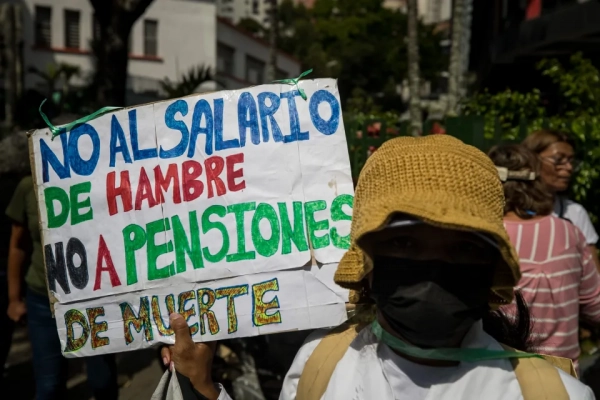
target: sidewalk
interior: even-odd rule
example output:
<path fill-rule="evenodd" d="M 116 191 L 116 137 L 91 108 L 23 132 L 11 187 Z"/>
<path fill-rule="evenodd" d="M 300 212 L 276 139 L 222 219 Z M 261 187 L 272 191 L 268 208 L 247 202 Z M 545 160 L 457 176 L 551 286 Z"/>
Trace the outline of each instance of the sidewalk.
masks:
<path fill-rule="evenodd" d="M 125 353 L 117 355 L 120 391 L 120 400 L 149 399 L 154 391 L 162 374 L 158 353 L 156 349 L 150 349 Z M 15 332 L 11 349 L 7 362 L 8 366 L 2 384 L 1 397 L 5 399 L 12 399 L 29 400 L 35 398 L 35 386 L 33 382 L 33 368 L 31 354 L 31 349 L 25 328 L 20 327 Z M 86 384 L 87 379 L 84 362 L 79 359 L 71 359 L 69 367 L 69 378 L 67 382 L 68 395 L 66 400 L 91 400 L 93 397 Z"/>

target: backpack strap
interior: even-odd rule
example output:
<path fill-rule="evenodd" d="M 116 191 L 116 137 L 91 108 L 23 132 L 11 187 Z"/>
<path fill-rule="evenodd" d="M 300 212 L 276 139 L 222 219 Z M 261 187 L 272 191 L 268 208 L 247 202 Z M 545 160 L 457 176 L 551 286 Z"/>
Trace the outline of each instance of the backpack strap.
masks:
<path fill-rule="evenodd" d="M 349 346 L 366 324 L 342 324 L 326 335 L 317 346 L 307 361 L 300 377 L 296 395 L 296 400 L 320 400 L 325 393 L 331 377 L 338 363 L 346 352 Z M 560 369 L 576 378 L 577 376 L 572 359 L 543 355 L 543 359 L 537 358 L 516 358 L 510 359 L 520 386 L 524 400 L 569 400 L 569 395 L 556 368 Z M 505 345 L 501 345 L 505 350 L 518 352 L 520 351 Z"/>
<path fill-rule="evenodd" d="M 511 362 L 521 389 L 524 400 L 569 400 L 570 398 L 559 374 L 558 368 L 577 378 L 577 375 L 571 359 L 542 355 L 543 359 L 537 358 L 512 358 Z M 501 346 L 508 351 L 519 351 L 505 345 Z"/>
<path fill-rule="evenodd" d="M 297 389 L 296 400 L 320 400 L 326 390 L 332 375 L 339 361 L 344 355 L 352 342 L 367 324 L 342 324 L 326 335 L 317 346 L 307 361 L 300 377 Z"/>

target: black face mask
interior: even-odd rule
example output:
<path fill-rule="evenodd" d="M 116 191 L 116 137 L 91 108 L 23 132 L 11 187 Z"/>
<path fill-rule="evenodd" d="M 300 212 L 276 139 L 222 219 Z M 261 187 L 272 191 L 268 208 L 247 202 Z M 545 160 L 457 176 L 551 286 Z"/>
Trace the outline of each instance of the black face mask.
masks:
<path fill-rule="evenodd" d="M 435 260 L 420 261 L 390 257 L 375 257 L 371 295 L 377 305 L 378 309 L 392 329 L 412 344 L 424 348 L 439 348 L 450 347 L 463 338 L 474 323 L 482 318 L 489 308 L 488 301 L 493 278 L 493 267 L 488 264 L 478 264 L 458 265 Z"/>

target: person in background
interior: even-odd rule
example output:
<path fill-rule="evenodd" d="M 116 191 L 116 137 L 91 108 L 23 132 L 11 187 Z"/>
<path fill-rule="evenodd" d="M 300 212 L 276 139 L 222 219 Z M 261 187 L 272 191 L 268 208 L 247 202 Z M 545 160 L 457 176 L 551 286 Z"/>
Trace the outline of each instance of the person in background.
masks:
<path fill-rule="evenodd" d="M 519 316 L 511 324 L 498 309 L 500 305 L 509 304 L 514 298 L 513 288 L 520 278 L 519 263 L 503 225 L 504 195 L 496 168 L 485 154 L 447 135 L 432 135 L 418 138 L 404 137 L 388 140 L 368 159 L 360 174 L 355 194 L 350 248 L 338 265 L 334 280 L 341 286 L 355 291 L 351 297 L 352 302 L 369 299 L 375 304 L 371 325 L 342 325 L 329 333 L 319 331 L 310 336 L 298 353 L 284 381 L 280 399 L 314 400 L 323 399 L 444 400 L 467 399 L 506 400 L 517 399 L 590 400 L 594 397 L 589 389 L 567 373 L 560 371 L 544 360 L 509 348 L 500 343 L 524 350 L 528 349 L 529 326 L 527 307 L 519 300 Z M 170 319 L 176 338 L 174 347 L 163 347 L 164 362 L 173 366 L 185 399 L 229 399 L 225 390 L 212 382 L 211 371 L 214 343 L 193 343 L 188 325 L 180 314 L 172 314 Z"/>
<path fill-rule="evenodd" d="M 595 267 L 591 252 L 580 229 L 567 221 L 552 215 L 554 200 L 539 177 L 541 163 L 536 155 L 523 146 L 508 145 L 493 148 L 488 154 L 496 166 L 500 168 L 506 198 L 504 224 L 514 247 L 518 253 L 522 276 L 517 286 L 522 293 L 531 311 L 533 322 L 534 337 L 539 341 L 535 349 L 539 353 L 571 358 L 576 364 L 580 353 L 578 330 L 580 317 L 596 326 L 600 326 L 600 275 Z"/>
<path fill-rule="evenodd" d="M 573 140 L 566 133 L 550 130 L 540 130 L 530 134 L 522 143 L 526 148 L 538 155 L 542 162 L 540 174 L 542 181 L 553 197 L 554 202 L 553 213 L 560 218 L 566 219 L 580 229 L 584 236 L 596 266 L 600 271 L 600 261 L 596 245 L 599 238 L 587 212 L 583 206 L 569 199 L 565 195 L 570 183 L 573 174 L 579 166 L 579 162 L 575 157 L 575 149 Z"/>
<path fill-rule="evenodd" d="M 33 356 L 34 374 L 37 400 L 59 400 L 66 399 L 67 359 L 63 357 L 55 320 L 52 315 L 48 297 L 39 225 L 37 204 L 32 177 L 28 176 L 20 181 L 6 210 L 6 214 L 12 222 L 8 264 L 8 282 L 9 302 L 7 313 L 10 319 L 15 322 L 21 321 L 26 315 Z M 114 355 L 86 357 L 88 380 L 96 400 L 114 400 L 118 398 L 116 362 Z M 22 244 L 27 241 L 27 235 L 30 236 L 32 246 L 31 263 L 25 277 L 27 292 L 23 293 L 21 282 L 21 271 L 25 267 L 26 253 Z"/>
<path fill-rule="evenodd" d="M 8 316 L 5 311 L 8 307 L 8 293 L 7 266 L 9 246 L 11 230 L 11 222 L 7 217 L 0 215 L 0 236 L 2 243 L 0 247 L 0 325 L 0 357 L 0 367 L 4 373 L 0 377 L 0 387 L 2 387 L 6 363 L 11 346 L 15 323 Z M 0 209 L 5 209 L 10 200 L 10 196 L 24 175 L 19 171 L 7 171 L 5 170 L 0 173 L 0 186 L 9 192 L 0 197 Z"/>

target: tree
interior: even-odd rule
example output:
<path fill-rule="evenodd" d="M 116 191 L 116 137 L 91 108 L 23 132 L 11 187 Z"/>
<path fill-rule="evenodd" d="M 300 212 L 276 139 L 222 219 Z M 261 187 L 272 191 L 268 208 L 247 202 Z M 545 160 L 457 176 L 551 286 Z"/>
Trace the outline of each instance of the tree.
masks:
<path fill-rule="evenodd" d="M 254 35 L 260 36 L 264 36 L 265 32 L 265 28 L 257 21 L 253 18 L 247 18 L 249 17 L 240 19 L 238 23 L 237 22 L 237 27 L 245 31 Z"/>
<path fill-rule="evenodd" d="M 169 78 L 166 78 L 160 82 L 161 87 L 169 98 L 176 98 L 186 96 L 195 93 L 200 85 L 206 82 L 214 80 L 211 68 L 203 65 L 191 67 L 186 73 L 182 74 L 180 82 L 171 82 Z"/>
<path fill-rule="evenodd" d="M 468 61 L 468 51 L 469 45 L 471 24 L 472 0 L 454 0 L 454 5 L 452 19 L 452 42 L 449 67 L 448 98 L 447 114 L 455 116 L 458 112 L 457 108 L 461 97 L 466 91 L 465 85 L 465 74 Z"/>
<path fill-rule="evenodd" d="M 266 67 L 266 71 L 265 75 L 266 83 L 272 82 L 276 79 L 277 63 L 277 56 L 278 52 L 277 43 L 278 19 L 278 13 L 277 0 L 270 0 L 269 19 L 269 59 Z"/>
<path fill-rule="evenodd" d="M 99 26 L 99 37 L 93 46 L 96 58 L 95 77 L 96 101 L 101 105 L 121 106 L 125 105 L 126 97 L 128 58 L 128 42 L 132 27 L 135 22 L 146 10 L 153 0 L 89 0 L 94 10 L 96 20 Z"/>
<path fill-rule="evenodd" d="M 64 63 L 56 64 L 52 63 L 47 65 L 46 70 L 41 70 L 34 66 L 28 67 L 28 72 L 41 78 L 46 83 L 46 97 L 55 103 L 59 114 L 63 109 L 66 96 L 68 96 L 70 88 L 70 82 L 72 78 L 80 74 L 80 70 L 79 66 Z M 62 90 L 58 94 L 56 91 L 56 86 L 62 79 Z M 58 95 L 58 99 L 54 98 L 56 93 Z"/>
<path fill-rule="evenodd" d="M 597 225 L 600 215 L 600 171 L 597 167 L 600 163 L 600 72 L 592 63 L 580 54 L 574 54 L 566 64 L 555 59 L 542 60 L 537 66 L 542 75 L 549 79 L 550 87 L 543 95 L 536 88 L 529 92 L 521 93 L 508 90 L 494 94 L 483 92 L 463 101 L 463 114 L 484 116 L 486 134 L 489 138 L 498 127 L 501 132 L 501 139 L 511 141 L 521 141 L 524 134 L 543 128 L 557 129 L 570 132 L 576 142 L 576 150 L 582 162 L 580 169 L 576 175 L 571 189 L 574 199 L 584 205 Z M 552 100 L 550 104 L 546 103 L 548 98 Z"/>
<path fill-rule="evenodd" d="M 408 0 L 407 4 L 408 8 L 408 74 L 410 98 L 410 131 L 413 136 L 419 135 L 422 129 L 422 115 L 420 103 L 420 82 L 419 59 L 419 49 L 418 24 L 418 8 L 417 0 Z"/>
<path fill-rule="evenodd" d="M 316 0 L 312 9 L 307 9 L 301 4 L 295 6 L 291 0 L 284 0 L 278 6 L 279 24 L 278 47 L 284 51 L 292 54 L 301 61 L 303 69 L 313 68 L 312 78 L 329 77 L 337 78 L 341 98 L 345 101 L 351 98 L 356 89 L 373 99 L 384 111 L 391 110 L 402 111 L 405 107 L 396 89 L 406 77 L 407 73 L 406 45 L 407 15 L 401 12 L 384 8 L 381 0 Z M 421 25 L 418 21 L 419 46 L 418 50 L 422 63 L 420 72 L 423 79 L 432 80 L 439 78 L 439 72 L 447 67 L 447 57 L 443 54 L 440 44 L 443 34 L 434 32 L 434 27 Z"/>

